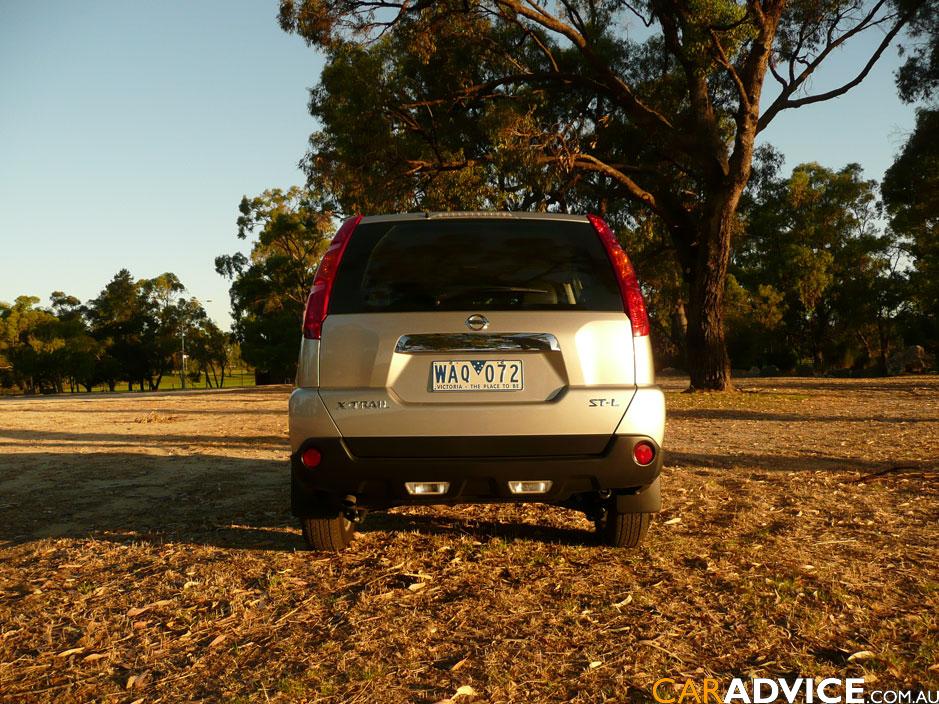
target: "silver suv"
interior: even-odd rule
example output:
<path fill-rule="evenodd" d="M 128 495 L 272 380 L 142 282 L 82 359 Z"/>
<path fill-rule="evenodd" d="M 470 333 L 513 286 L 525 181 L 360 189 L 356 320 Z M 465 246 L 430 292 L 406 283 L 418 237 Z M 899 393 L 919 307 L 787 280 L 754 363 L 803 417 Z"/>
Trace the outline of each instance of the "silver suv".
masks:
<path fill-rule="evenodd" d="M 305 541 L 316 550 L 338 550 L 347 546 L 366 511 L 402 505 L 537 501 L 576 508 L 592 518 L 603 541 L 614 546 L 638 546 L 660 504 L 664 397 L 654 380 L 647 314 L 633 268 L 609 227 L 595 216 L 488 213 L 427 213 L 350 218 L 341 226 L 319 266 L 305 312 L 297 384 L 289 402 L 292 473 L 292 512 L 301 519 Z"/>

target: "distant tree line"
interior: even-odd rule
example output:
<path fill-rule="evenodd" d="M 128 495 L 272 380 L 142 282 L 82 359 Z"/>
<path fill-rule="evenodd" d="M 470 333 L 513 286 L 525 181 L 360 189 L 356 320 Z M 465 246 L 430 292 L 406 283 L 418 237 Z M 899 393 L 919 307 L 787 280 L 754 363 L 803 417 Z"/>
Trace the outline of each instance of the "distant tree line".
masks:
<path fill-rule="evenodd" d="M 936 250 L 920 246 L 927 240 L 896 219 L 897 205 L 889 189 L 897 175 L 889 171 L 882 189 L 875 181 L 864 179 L 860 166 L 853 163 L 835 171 L 813 162 L 796 166 L 788 177 L 780 174 L 781 155 L 765 146 L 756 157 L 754 175 L 740 205 L 725 294 L 728 351 L 734 369 L 750 371 L 753 367 L 774 372 L 880 374 L 932 368 L 939 350 L 939 308 L 934 285 L 925 274 L 939 265 Z M 662 363 L 682 367 L 688 351 L 684 348 L 685 300 L 674 258 L 662 256 L 668 242 L 651 221 L 639 228 L 624 228 L 626 246 L 632 250 L 649 295 L 658 357 Z"/>
<path fill-rule="evenodd" d="M 41 307 L 39 298 L 22 295 L 11 304 L 0 303 L 0 384 L 31 394 L 83 390 L 89 392 L 96 386 L 105 385 L 112 391 L 123 381 L 129 389 L 156 390 L 167 375 L 182 367 L 182 338 L 184 334 L 189 368 L 197 376 L 205 376 L 206 384 L 222 387 L 229 364 L 229 336 L 210 320 L 201 304 L 196 299 L 183 296 L 185 289 L 175 274 L 166 273 L 152 279 L 135 280 L 129 271 L 122 268 L 95 298 L 85 303 L 60 291 L 50 294 L 50 305 Z"/>
<path fill-rule="evenodd" d="M 919 126 L 881 186 L 865 178 L 857 163 L 835 170 L 813 163 L 797 165 L 787 177 L 781 173 L 782 156 L 769 146 L 759 149 L 754 172 L 739 211 L 725 296 L 729 353 L 734 369 L 792 373 L 884 374 L 931 368 L 939 354 L 939 258 L 935 224 L 939 219 L 939 131 L 929 143 Z M 235 330 L 245 359 L 279 383 L 293 379 L 304 305 L 319 258 L 333 231 L 333 210 L 323 195 L 295 188 L 285 192 L 273 190 L 242 202 L 237 235 L 244 240 L 255 230 L 260 234 L 249 259 L 239 254 L 217 258 L 216 270 L 230 278 Z M 656 219 L 629 211 L 618 218 L 607 214 L 638 269 L 647 298 L 659 366 L 686 367 L 686 289 L 668 237 Z M 908 348 L 920 346 L 923 353 L 909 357 Z M 918 178 L 922 185 L 913 192 L 908 186 Z"/>

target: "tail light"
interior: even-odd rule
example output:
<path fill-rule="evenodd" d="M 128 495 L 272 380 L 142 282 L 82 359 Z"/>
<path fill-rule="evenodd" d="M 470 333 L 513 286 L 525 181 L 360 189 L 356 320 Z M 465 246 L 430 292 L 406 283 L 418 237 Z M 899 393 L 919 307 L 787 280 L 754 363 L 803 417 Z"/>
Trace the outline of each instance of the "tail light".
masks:
<path fill-rule="evenodd" d="M 600 217 L 593 215 L 587 215 L 589 220 L 598 234 L 612 264 L 619 284 L 624 306 L 624 310 L 630 318 L 634 337 L 647 336 L 651 332 L 646 308 L 635 272 L 627 255 L 617 240 L 612 230 Z"/>
<path fill-rule="evenodd" d="M 342 256 L 355 229 L 363 217 L 359 215 L 345 221 L 333 238 L 317 269 L 311 291 L 307 301 L 304 317 L 303 336 L 308 339 L 320 339 L 323 323 L 327 315 L 330 296 L 339 264 Z"/>

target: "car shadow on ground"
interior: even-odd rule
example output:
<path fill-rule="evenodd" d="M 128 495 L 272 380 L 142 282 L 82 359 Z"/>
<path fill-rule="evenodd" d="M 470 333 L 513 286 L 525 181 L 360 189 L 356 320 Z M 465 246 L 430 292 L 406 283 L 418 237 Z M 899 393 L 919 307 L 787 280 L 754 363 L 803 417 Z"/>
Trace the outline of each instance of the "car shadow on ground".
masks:
<path fill-rule="evenodd" d="M 296 520 L 289 512 L 289 469 L 285 450 L 283 459 L 266 459 L 200 454 L 161 455 L 120 452 L 76 452 L 72 453 L 25 452 L 0 455 L 0 545 L 22 544 L 50 538 L 92 539 L 119 542 L 179 543 L 239 550 L 291 551 L 305 548 Z M 470 537 L 476 540 L 527 540 L 574 545 L 595 543 L 592 531 L 516 520 L 494 520 L 443 513 L 377 512 L 369 515 L 361 532 L 408 532 Z M 671 467 L 741 469 L 776 472 L 831 470 L 860 472 L 862 476 L 887 471 L 898 474 L 917 471 L 938 479 L 936 463 L 914 462 L 896 467 L 885 463 L 824 456 L 794 458 L 771 453 L 736 455 L 718 458 L 711 454 L 668 452 L 666 462 Z"/>
<path fill-rule="evenodd" d="M 498 521 L 468 517 L 388 512 L 370 513 L 360 528 L 361 533 L 380 532 L 406 532 L 457 537 L 466 537 L 483 542 L 495 539 L 510 542 L 525 540 L 574 546 L 597 545 L 596 535 L 590 530 L 552 526 L 512 520 Z"/>
<path fill-rule="evenodd" d="M 774 411 L 759 411 L 739 409 L 689 408 L 687 409 L 668 409 L 668 418 L 673 421 L 677 419 L 727 421 L 757 421 L 761 422 L 772 421 L 791 423 L 806 423 L 813 424 L 821 422 L 874 423 L 904 424 L 909 423 L 939 423 L 939 417 L 883 416 L 858 416 L 847 412 L 843 415 L 808 415 L 795 412 L 789 413 Z"/>
<path fill-rule="evenodd" d="M 161 432 L 141 432 L 137 433 L 123 432 L 77 432 L 69 429 L 57 430 L 44 430 L 0 428 L 0 449 L 4 445 L 21 445 L 25 442 L 40 443 L 45 447 L 112 446 L 124 448 L 137 446 L 148 447 L 175 447 L 193 444 L 204 444 L 224 442 L 229 447 L 246 447 L 262 449 L 278 449 L 286 446 L 286 437 L 282 435 L 258 435 L 236 436 L 220 434 L 216 436 L 207 436 L 203 434 L 168 433 L 169 427 L 159 425 Z M 142 428 L 149 429 L 148 425 L 140 424 Z"/>
<path fill-rule="evenodd" d="M 738 387 L 744 389 L 750 385 L 758 394 L 777 389 L 782 392 L 805 391 L 863 393 L 867 392 L 884 393 L 892 395 L 905 394 L 920 396 L 934 393 L 939 385 L 939 375 L 933 374 L 896 377 L 871 377 L 866 380 L 832 377 L 762 377 L 758 378 L 748 377 L 733 380 Z"/>
<path fill-rule="evenodd" d="M 292 550 L 303 548 L 302 539 L 289 510 L 289 465 L 285 454 L 284 459 L 265 459 L 192 454 L 162 455 L 125 452 L 82 452 L 77 449 L 74 453 L 35 452 L 0 454 L 0 544 L 21 544 L 48 538 L 77 538 L 127 542 L 182 543 L 240 549 Z"/>
<path fill-rule="evenodd" d="M 667 467 L 722 469 L 777 472 L 859 472 L 862 476 L 870 474 L 917 472 L 930 474 L 939 472 L 939 460 L 909 460 L 899 457 L 890 461 L 871 460 L 822 454 L 818 452 L 797 456 L 778 453 L 732 452 L 722 454 L 713 452 L 697 453 L 674 451 L 665 449 L 665 463 Z"/>
<path fill-rule="evenodd" d="M 103 540 L 122 543 L 183 544 L 238 550 L 294 551 L 305 549 L 299 526 L 289 509 L 289 466 L 286 456 L 282 460 L 187 454 L 174 456 L 117 452 L 77 452 L 72 454 L 35 452 L 0 454 L 0 546 L 21 545 L 45 539 Z M 372 512 L 360 529 L 364 533 L 385 532 L 392 533 L 407 532 L 472 537 L 478 540 L 529 540 L 574 545 L 595 544 L 591 531 L 510 520 L 496 521 L 443 515 Z"/>

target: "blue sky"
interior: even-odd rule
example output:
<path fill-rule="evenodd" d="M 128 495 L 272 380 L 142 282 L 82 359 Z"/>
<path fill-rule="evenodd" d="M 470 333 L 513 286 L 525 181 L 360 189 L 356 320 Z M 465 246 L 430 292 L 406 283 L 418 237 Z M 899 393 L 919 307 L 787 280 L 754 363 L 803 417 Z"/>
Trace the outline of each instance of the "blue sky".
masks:
<path fill-rule="evenodd" d="M 141 3 L 105 1 L 0 0 L 0 300 L 10 301 L 24 293 L 46 298 L 58 288 L 87 301 L 122 267 L 139 277 L 151 277 L 173 270 L 220 324 L 229 325 L 228 283 L 214 272 L 213 257 L 245 247 L 234 235 L 240 196 L 304 181 L 297 164 L 316 125 L 306 111 L 307 89 L 316 83 L 323 61 L 298 38 L 284 34 L 276 24 L 276 0 Z M 899 104 L 891 79 L 897 60 L 893 53 L 853 92 L 838 100 L 781 114 L 763 136 L 786 154 L 786 169 L 810 159 L 835 168 L 854 160 L 862 164 L 868 178 L 880 179 L 913 123 L 913 109 Z M 814 89 L 823 90 L 846 78 L 857 65 L 867 43 L 846 49 L 815 81 Z"/>

